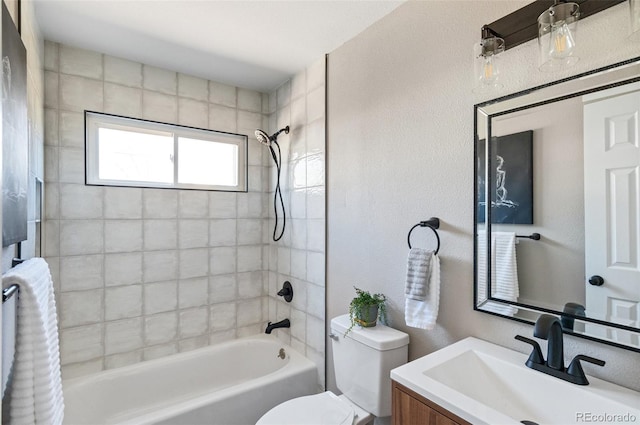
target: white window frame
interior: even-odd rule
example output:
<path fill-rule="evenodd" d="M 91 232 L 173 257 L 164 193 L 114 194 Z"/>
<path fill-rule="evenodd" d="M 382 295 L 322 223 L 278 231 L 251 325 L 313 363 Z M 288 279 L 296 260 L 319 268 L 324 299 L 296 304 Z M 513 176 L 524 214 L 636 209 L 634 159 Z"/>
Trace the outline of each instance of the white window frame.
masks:
<path fill-rule="evenodd" d="M 248 140 L 247 135 L 202 129 L 120 116 L 89 111 L 85 111 L 85 185 L 152 188 L 186 189 L 218 191 L 247 192 L 248 168 L 247 148 Z M 149 134 L 173 135 L 174 154 L 174 181 L 170 183 L 122 180 L 99 179 L 99 164 L 98 133 L 100 128 L 108 128 L 121 130 L 140 131 Z M 236 186 L 216 185 L 188 184 L 178 182 L 178 172 L 179 156 L 178 141 L 180 137 L 204 140 L 237 146 L 238 152 L 237 158 L 238 180 Z"/>

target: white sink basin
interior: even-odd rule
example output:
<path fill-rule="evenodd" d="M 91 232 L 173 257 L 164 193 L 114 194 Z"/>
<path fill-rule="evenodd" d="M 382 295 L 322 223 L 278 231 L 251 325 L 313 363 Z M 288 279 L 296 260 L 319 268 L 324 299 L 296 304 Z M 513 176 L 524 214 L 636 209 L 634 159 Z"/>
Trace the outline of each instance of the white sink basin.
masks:
<path fill-rule="evenodd" d="M 392 370 L 390 378 L 438 404 L 462 418 L 474 424 L 518 424 L 525 420 L 534 422 L 541 425 L 598 423 L 617 424 L 640 423 L 640 393 L 591 377 L 589 386 L 579 386 L 528 368 L 524 364 L 528 356 L 524 354 L 475 338 L 470 337 Z"/>

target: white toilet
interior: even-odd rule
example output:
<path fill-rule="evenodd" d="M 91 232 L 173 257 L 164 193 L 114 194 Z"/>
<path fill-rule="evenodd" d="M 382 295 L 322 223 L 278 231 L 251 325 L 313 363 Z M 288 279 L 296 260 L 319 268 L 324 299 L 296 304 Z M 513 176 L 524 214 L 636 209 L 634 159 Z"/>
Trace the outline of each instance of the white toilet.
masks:
<path fill-rule="evenodd" d="M 372 423 L 375 417 L 391 416 L 391 389 L 390 370 L 407 362 L 409 337 L 406 333 L 379 324 L 372 328 L 363 328 L 356 326 L 344 337 L 350 326 L 349 315 L 335 317 L 331 322 L 332 349 L 337 387 L 344 394 L 337 396 L 329 391 L 319 394 L 292 399 L 275 407 L 262 416 L 256 425 L 363 425 Z"/>

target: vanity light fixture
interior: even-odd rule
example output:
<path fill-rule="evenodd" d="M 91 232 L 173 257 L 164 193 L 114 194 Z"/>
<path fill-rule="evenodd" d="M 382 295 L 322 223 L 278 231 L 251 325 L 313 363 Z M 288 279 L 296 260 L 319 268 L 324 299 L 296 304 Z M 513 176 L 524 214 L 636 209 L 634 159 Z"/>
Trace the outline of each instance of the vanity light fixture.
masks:
<path fill-rule="evenodd" d="M 487 35 L 504 41 L 502 50 L 507 50 L 538 37 L 541 54 L 540 59 L 540 69 L 553 71 L 562 69 L 573 64 L 578 60 L 575 54 L 575 30 L 578 18 L 584 18 L 626 1 L 630 4 L 632 12 L 636 14 L 635 28 L 640 39 L 640 0 L 574 0 L 570 2 L 559 0 L 537 0 L 489 24 L 482 27 L 482 44 L 485 40 Z M 481 77 L 480 71 L 476 70 L 474 76 L 479 81 Z M 489 58 L 493 63 L 496 59 L 495 54 Z M 489 56 L 481 56 L 481 49 L 479 55 L 485 59 Z"/>
<path fill-rule="evenodd" d="M 497 56 L 505 50 L 505 44 L 503 39 L 495 35 L 487 26 L 482 28 L 482 40 L 474 45 L 474 71 L 475 85 L 473 91 L 476 93 L 484 93 L 496 88 L 503 87 L 498 81 L 499 75 L 499 59 Z"/>
<path fill-rule="evenodd" d="M 540 64 L 539 69 L 542 71 L 555 71 L 564 69 L 573 65 L 580 59 L 575 55 L 577 22 L 580 16 L 580 8 L 577 3 L 569 2 L 561 2 L 557 1 L 537 18 L 538 26 L 538 40 L 540 59 Z"/>

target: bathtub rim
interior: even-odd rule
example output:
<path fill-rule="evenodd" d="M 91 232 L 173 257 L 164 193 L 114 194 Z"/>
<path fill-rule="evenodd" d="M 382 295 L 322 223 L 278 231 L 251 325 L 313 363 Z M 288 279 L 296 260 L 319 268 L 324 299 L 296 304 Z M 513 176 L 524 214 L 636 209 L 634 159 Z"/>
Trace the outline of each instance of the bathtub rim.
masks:
<path fill-rule="evenodd" d="M 146 410 L 141 408 L 138 415 L 133 416 L 132 412 L 108 417 L 111 421 L 116 419 L 118 425 L 139 425 L 152 424 L 156 421 L 166 419 L 169 413 L 173 416 L 193 410 L 217 401 L 223 400 L 227 397 L 234 397 L 254 388 L 282 379 L 288 379 L 297 374 L 314 373 L 316 385 L 318 385 L 317 377 L 318 369 L 314 362 L 296 350 L 273 335 L 258 334 L 230 340 L 181 353 L 177 353 L 159 358 L 140 362 L 118 368 L 111 369 L 78 377 L 63 380 L 63 392 L 76 389 L 85 385 L 89 385 L 121 376 L 151 369 L 161 370 L 163 365 L 195 358 L 212 351 L 221 351 L 227 347 L 257 340 L 273 343 L 277 346 L 285 349 L 288 361 L 283 367 L 260 376 L 205 394 L 198 395 L 173 404 L 155 409 L 150 408 Z"/>
<path fill-rule="evenodd" d="M 310 361 L 306 356 L 280 340 L 275 335 L 257 334 L 229 340 L 214 344 L 183 352 L 179 352 L 153 359 L 145 360 L 119 367 L 79 376 L 62 380 L 64 391 L 65 384 L 74 386 L 85 381 L 98 380 L 102 377 L 116 376 L 120 374 L 139 369 L 150 369 L 157 365 L 161 365 L 176 359 L 178 357 L 185 359 L 196 357 L 207 351 L 220 350 L 227 346 L 234 345 L 239 342 L 253 340 L 264 340 L 274 342 L 281 345 L 285 349 L 290 361 L 294 361 L 300 357 Z"/>

